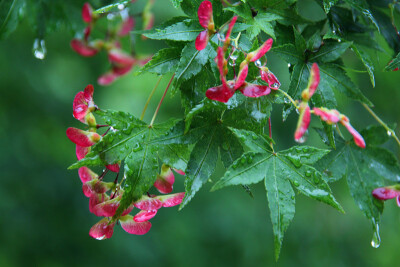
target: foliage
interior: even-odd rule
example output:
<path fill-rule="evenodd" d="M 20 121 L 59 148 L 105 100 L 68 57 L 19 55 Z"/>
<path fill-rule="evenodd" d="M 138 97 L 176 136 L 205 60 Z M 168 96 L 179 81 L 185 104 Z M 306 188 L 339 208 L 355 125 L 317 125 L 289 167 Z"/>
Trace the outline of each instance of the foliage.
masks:
<path fill-rule="evenodd" d="M 129 1 L 121 1 L 91 12 L 87 21 L 89 33 L 103 17 L 122 15 L 121 23 L 107 22 L 112 25 L 106 37 L 90 41 L 88 34 L 79 39 L 79 47 L 72 47 L 82 55 L 87 56 L 87 49 L 106 50 L 112 65 L 110 72 L 99 78 L 99 83 L 105 85 L 113 82 L 115 77 L 125 74 L 136 64 L 144 64 L 135 74 L 151 73 L 172 76 L 150 124 L 126 112 L 99 109 L 90 98 L 77 95 L 74 102 L 74 116 L 87 125 L 89 130 L 67 135 L 77 146 L 78 161 L 70 169 L 103 166 L 124 176 L 113 183 L 102 182 L 102 174 L 81 182 L 93 192 L 88 193 L 94 214 L 108 218 L 98 222 L 107 227 L 107 232 L 97 231 L 98 224 L 91 231 L 96 238 L 110 238 L 117 219 L 128 233 L 143 234 L 150 229 L 148 222 L 161 206 L 181 204 L 180 208 L 186 207 L 215 172 L 218 160 L 222 162 L 226 172 L 213 184 L 212 191 L 238 184 L 251 194 L 250 186 L 262 181 L 265 187 L 275 239 L 275 255 L 278 260 L 284 234 L 295 215 L 295 191 L 329 205 L 343 213 L 343 209 L 334 196 L 329 184 L 345 178 L 354 201 L 370 221 L 374 232 L 374 247 L 379 246 L 379 225 L 384 199 L 370 193 L 375 189 L 399 182 L 400 168 L 394 154 L 381 146 L 392 136 L 399 143 L 397 136 L 371 109 L 373 101 L 367 98 L 349 77 L 343 58 L 348 55 L 358 57 L 370 78 L 371 84 L 375 86 L 374 52 L 384 50 L 376 40 L 376 36 L 383 36 L 394 57 L 385 67 L 385 71 L 396 71 L 399 66 L 400 38 L 394 21 L 400 10 L 400 4 L 396 1 L 353 0 L 337 1 L 316 1 L 325 12 L 325 17 L 319 21 L 312 21 L 302 16 L 298 9 L 296 0 L 249 0 L 232 3 L 228 1 L 172 0 L 172 4 L 186 15 L 172 18 L 151 29 L 152 14 L 150 9 L 155 1 L 150 1 L 143 7 Z M 264 132 L 271 125 L 270 116 L 277 106 L 282 106 L 285 120 L 294 109 L 300 113 L 297 129 L 292 126 L 296 141 L 304 142 L 312 114 L 321 118 L 322 128 L 315 129 L 327 147 L 323 149 L 308 145 L 298 145 L 285 150 L 278 150 L 274 140 Z M 136 8 L 142 8 L 142 30 L 130 31 L 131 36 L 164 41 L 167 47 L 161 49 L 150 59 L 139 63 L 139 55 L 126 55 L 119 43 L 126 34 L 118 34 L 127 22 L 126 15 L 138 19 Z M 378 121 L 381 126 L 371 126 L 359 133 L 351 126 L 348 118 L 337 111 L 340 96 L 361 103 Z M 40 5 L 26 0 L 1 2 L 0 37 L 5 37 L 15 29 L 26 7 Z M 165 179 L 159 169 L 162 165 L 185 173 L 185 195 L 153 196 L 148 193 L 153 184 L 163 194 L 157 183 L 169 183 L 172 191 L 173 180 Z M 184 117 L 157 124 L 154 122 L 165 95 L 170 90 L 180 94 Z M 290 83 L 287 90 L 280 89 L 280 82 L 267 66 L 266 52 L 275 54 L 289 65 Z M 35 24 L 41 38 L 62 20 L 73 25 L 77 19 L 45 12 L 44 18 L 46 26 Z M 342 124 L 353 136 L 355 143 L 342 136 L 338 124 Z M 134 217 L 127 217 L 133 206 L 143 210 Z M 69 14 L 70 4 L 59 7 L 48 5 Z M 108 206 L 99 212 L 99 205 L 110 202 L 113 206 Z M 97 132 L 102 127 L 109 129 L 100 136 Z M 78 147 L 90 147 L 84 152 L 78 152 Z M 95 117 L 106 125 L 97 125 Z M 81 31 L 78 26 L 71 26 L 74 30 Z M 77 114 L 84 108 L 84 115 Z"/>

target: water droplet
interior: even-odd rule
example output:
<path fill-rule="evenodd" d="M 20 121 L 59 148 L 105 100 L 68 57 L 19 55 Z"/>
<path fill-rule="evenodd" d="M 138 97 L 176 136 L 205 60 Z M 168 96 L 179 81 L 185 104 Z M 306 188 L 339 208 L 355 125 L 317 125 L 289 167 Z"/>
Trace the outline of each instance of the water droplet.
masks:
<path fill-rule="evenodd" d="M 303 143 L 307 140 L 306 139 L 303 135 L 300 139 L 296 140 L 295 141 L 299 143 Z"/>
<path fill-rule="evenodd" d="M 113 20 L 115 18 L 115 14 L 110 13 L 107 15 L 107 19 L 109 20 Z"/>
<path fill-rule="evenodd" d="M 252 135 L 252 139 L 255 140 L 259 139 L 258 138 L 258 136 L 256 135 Z"/>
<path fill-rule="evenodd" d="M 140 143 L 136 143 L 132 150 L 135 152 L 139 152 L 138 151 L 142 150 L 142 145 L 141 147 Z"/>
<path fill-rule="evenodd" d="M 280 84 L 276 83 L 274 83 L 274 85 L 273 83 L 271 87 L 274 88 L 279 88 L 280 86 Z"/>
<path fill-rule="evenodd" d="M 254 64 L 257 66 L 255 67 L 261 68 L 262 66 L 261 59 L 260 61 L 259 59 L 254 62 Z"/>
<path fill-rule="evenodd" d="M 377 224 L 375 224 L 375 230 L 373 234 L 373 236 L 371 242 L 371 246 L 374 248 L 378 248 L 380 245 L 381 240 L 379 232 L 379 225 Z"/>
<path fill-rule="evenodd" d="M 338 39 L 339 44 L 341 41 L 341 39 Z"/>
<path fill-rule="evenodd" d="M 291 161 L 293 165 L 297 168 L 301 167 L 302 165 L 300 161 L 300 157 L 295 155 L 288 155 L 287 158 Z"/>
<path fill-rule="evenodd" d="M 289 98 L 287 98 L 285 97 L 283 101 L 284 101 L 285 104 L 289 104 L 290 102 Z"/>
<path fill-rule="evenodd" d="M 295 198 L 295 196 L 292 195 L 291 198 L 293 201 Z"/>
<path fill-rule="evenodd" d="M 230 55 L 230 59 L 233 61 L 236 61 L 239 56 L 239 54 L 238 50 L 236 50 Z"/>
<path fill-rule="evenodd" d="M 250 155 L 247 161 L 249 164 L 253 162 L 253 159 Z"/>
<path fill-rule="evenodd" d="M 307 170 L 305 173 L 306 178 L 307 177 L 311 177 L 312 171 L 311 170 Z"/>
<path fill-rule="evenodd" d="M 119 4 L 118 7 L 119 10 L 122 10 L 126 7 L 122 4 Z"/>
<path fill-rule="evenodd" d="M 95 238 L 95 239 L 100 240 L 102 240 L 106 238 L 106 237 L 104 234 L 103 236 Z"/>
<path fill-rule="evenodd" d="M 300 184 L 296 181 L 293 182 L 294 186 L 298 187 L 299 185 Z"/>
<path fill-rule="evenodd" d="M 128 135 L 132 132 L 132 128 L 128 127 L 130 128 L 126 128 L 122 130 L 124 134 Z"/>
<path fill-rule="evenodd" d="M 387 133 L 387 134 L 389 137 L 392 136 L 392 132 L 388 130 Z"/>
<path fill-rule="evenodd" d="M 336 31 L 335 30 L 332 31 L 335 35 Z"/>
<path fill-rule="evenodd" d="M 235 169 L 237 168 L 237 164 L 236 163 L 232 165 L 232 168 Z"/>
<path fill-rule="evenodd" d="M 288 68 L 292 67 L 291 66 L 290 62 L 289 64 L 288 62 Z"/>
<path fill-rule="evenodd" d="M 236 66 L 236 62 L 234 61 L 229 61 L 229 65 L 232 67 Z"/>
<path fill-rule="evenodd" d="M 34 40 L 33 49 L 33 53 L 36 58 L 42 60 L 45 58 L 47 51 L 45 45 L 45 41 L 42 39 L 38 39 L 38 38 Z"/>
<path fill-rule="evenodd" d="M 306 140 L 308 136 L 308 129 L 304 134 L 299 140 L 294 140 L 299 143 L 304 143 Z"/>
<path fill-rule="evenodd" d="M 246 162 L 246 157 L 243 157 L 240 162 L 243 164 Z"/>

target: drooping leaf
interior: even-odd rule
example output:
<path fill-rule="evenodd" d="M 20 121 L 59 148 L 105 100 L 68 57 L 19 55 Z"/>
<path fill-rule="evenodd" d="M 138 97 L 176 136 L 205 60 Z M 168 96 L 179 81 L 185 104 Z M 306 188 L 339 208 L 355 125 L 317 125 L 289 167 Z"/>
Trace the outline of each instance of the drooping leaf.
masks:
<path fill-rule="evenodd" d="M 292 185 L 305 195 L 328 204 L 341 211 L 343 211 L 332 195 L 329 187 L 323 179 L 321 173 L 307 164 L 313 164 L 324 156 L 329 151 L 317 149 L 312 147 L 297 147 L 284 151 L 276 153 L 263 148 L 263 140 L 259 137 L 255 138 L 247 137 L 247 139 L 242 138 L 248 132 L 241 130 L 231 129 L 248 148 L 254 148 L 256 152 L 247 152 L 235 161 L 228 169 L 223 177 L 212 187 L 212 191 L 217 190 L 230 185 L 251 184 L 257 183 L 263 180 L 266 188 L 275 239 L 275 255 L 278 259 L 284 233 L 293 219 L 294 213 L 295 196 Z"/>
<path fill-rule="evenodd" d="M 357 56 L 362 62 L 367 70 L 368 74 L 369 74 L 372 86 L 375 87 L 374 68 L 374 66 L 372 60 L 367 52 L 361 47 L 357 45 L 352 45 L 352 48 L 355 53 Z"/>
<path fill-rule="evenodd" d="M 209 178 L 213 172 L 214 172 L 218 157 L 218 140 L 217 127 L 209 129 L 209 134 L 203 136 L 196 144 L 193 149 L 186 169 L 185 190 L 186 191 L 185 196 L 181 204 L 180 209 L 187 205 L 189 202 L 203 185 Z"/>
<path fill-rule="evenodd" d="M 272 224 L 273 225 L 274 239 L 275 255 L 276 261 L 279 257 L 280 251 L 282 245 L 284 234 L 291 222 L 294 216 L 295 212 L 295 194 L 289 180 L 281 179 L 279 172 L 276 166 L 276 159 L 274 159 L 269 162 L 268 171 L 265 178 L 265 186 L 267 193 L 268 203 Z"/>

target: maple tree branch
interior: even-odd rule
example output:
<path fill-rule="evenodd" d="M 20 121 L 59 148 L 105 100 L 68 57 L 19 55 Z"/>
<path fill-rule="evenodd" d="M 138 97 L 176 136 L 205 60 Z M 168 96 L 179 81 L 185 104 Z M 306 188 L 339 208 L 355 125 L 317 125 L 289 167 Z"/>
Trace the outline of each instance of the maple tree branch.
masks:
<path fill-rule="evenodd" d="M 160 77 L 157 82 L 155 86 L 151 92 L 147 100 L 142 112 L 141 117 L 140 115 L 140 120 L 143 120 L 144 116 L 150 101 L 151 101 L 152 97 L 154 94 L 163 76 L 160 76 Z"/>
<path fill-rule="evenodd" d="M 175 76 L 175 73 L 174 73 L 171 78 L 168 84 L 160 101 L 154 114 L 149 126 L 149 128 L 151 128 L 159 111 L 161 105 L 171 84 Z"/>

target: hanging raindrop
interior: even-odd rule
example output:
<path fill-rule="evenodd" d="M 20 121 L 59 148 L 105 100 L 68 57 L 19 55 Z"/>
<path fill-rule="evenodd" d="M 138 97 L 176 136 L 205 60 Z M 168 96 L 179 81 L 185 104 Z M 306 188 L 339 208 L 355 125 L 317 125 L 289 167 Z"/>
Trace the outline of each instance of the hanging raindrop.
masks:
<path fill-rule="evenodd" d="M 374 231 L 371 243 L 371 246 L 374 248 L 378 248 L 380 246 L 381 240 L 379 232 L 379 226 L 377 223 L 375 226 L 375 231 Z"/>
<path fill-rule="evenodd" d="M 289 64 L 288 62 L 288 68 L 292 67 L 291 66 L 290 62 Z"/>
<path fill-rule="evenodd" d="M 45 41 L 42 39 L 38 39 L 37 37 L 34 41 L 33 48 L 33 53 L 36 58 L 42 60 L 45 58 L 47 51 L 45 45 Z"/>
<path fill-rule="evenodd" d="M 257 67 L 259 68 L 263 67 L 262 66 L 261 60 L 257 60 L 254 62 Z"/>
<path fill-rule="evenodd" d="M 389 137 L 392 136 L 392 132 L 389 130 L 388 129 L 387 134 Z"/>

